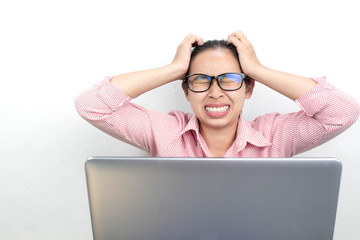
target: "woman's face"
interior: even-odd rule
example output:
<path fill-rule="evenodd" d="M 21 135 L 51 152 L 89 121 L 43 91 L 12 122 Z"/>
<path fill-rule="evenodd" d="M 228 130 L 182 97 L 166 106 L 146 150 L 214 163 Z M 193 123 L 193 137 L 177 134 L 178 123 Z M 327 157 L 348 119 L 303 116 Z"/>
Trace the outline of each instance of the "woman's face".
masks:
<path fill-rule="evenodd" d="M 247 88 L 245 82 L 240 89 L 235 91 L 225 91 L 220 88 L 214 79 L 209 91 L 198 93 L 193 92 L 188 89 L 186 96 L 188 101 L 189 101 L 195 114 L 199 120 L 200 129 L 210 128 L 213 129 L 230 127 L 236 129 L 239 116 L 242 110 L 245 99 L 251 97 L 252 91 L 252 86 L 248 86 Z M 198 54 L 192 61 L 189 70 L 189 74 L 200 73 L 215 76 L 224 73 L 234 72 L 241 73 L 239 62 L 229 49 L 218 48 L 216 49 L 209 49 Z"/>

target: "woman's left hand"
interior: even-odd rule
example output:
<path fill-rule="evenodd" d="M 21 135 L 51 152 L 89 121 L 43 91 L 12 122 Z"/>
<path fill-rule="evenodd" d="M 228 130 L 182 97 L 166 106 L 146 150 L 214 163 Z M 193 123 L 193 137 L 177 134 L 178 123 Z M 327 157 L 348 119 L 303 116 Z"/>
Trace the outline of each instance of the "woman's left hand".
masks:
<path fill-rule="evenodd" d="M 257 57 L 254 49 L 252 45 L 248 40 L 246 36 L 244 35 L 242 31 L 236 31 L 228 36 L 227 44 L 233 44 L 237 49 L 241 66 L 242 69 L 245 74 L 251 77 L 255 75 L 257 70 L 262 67 Z"/>
<path fill-rule="evenodd" d="M 256 55 L 253 47 L 244 34 L 240 31 L 237 31 L 229 35 L 227 43 L 234 45 L 237 49 L 239 59 L 243 72 L 247 75 L 252 79 L 265 85 L 279 93 L 293 100 L 297 99 L 308 91 L 317 84 L 312 79 L 305 77 L 299 76 L 292 74 L 270 69 L 262 65 L 259 61 Z"/>

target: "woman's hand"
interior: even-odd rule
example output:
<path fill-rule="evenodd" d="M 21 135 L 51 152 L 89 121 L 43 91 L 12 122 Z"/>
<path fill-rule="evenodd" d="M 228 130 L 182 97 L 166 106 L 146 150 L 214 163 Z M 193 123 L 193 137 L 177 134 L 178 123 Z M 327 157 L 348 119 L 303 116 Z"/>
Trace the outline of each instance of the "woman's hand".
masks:
<path fill-rule="evenodd" d="M 237 49 L 238 54 L 241 67 L 244 73 L 252 78 L 256 75 L 256 73 L 262 66 L 259 61 L 257 57 L 254 49 L 252 45 L 245 36 L 242 31 L 236 31 L 228 36 L 227 44 L 233 44 Z"/>
<path fill-rule="evenodd" d="M 228 39 L 228 43 L 231 44 L 232 43 L 237 49 L 239 55 L 239 59 L 242 69 L 246 75 L 255 80 L 267 86 L 281 94 L 293 100 L 297 99 L 310 89 L 316 85 L 316 84 L 312 79 L 287 73 L 282 72 L 275 70 L 270 69 L 260 64 L 260 63 L 251 44 L 246 37 L 241 31 L 237 31 L 229 35 Z"/>
<path fill-rule="evenodd" d="M 174 58 L 172 62 L 172 64 L 178 68 L 180 72 L 180 79 L 184 79 L 189 67 L 190 61 L 191 51 L 192 47 L 194 47 L 199 46 L 203 44 L 203 39 L 200 37 L 194 34 L 188 34 L 179 46 L 178 45 L 177 51 Z"/>
<path fill-rule="evenodd" d="M 172 63 L 165 66 L 147 70 L 122 74 L 113 77 L 110 81 L 110 83 L 116 86 L 126 93 L 130 97 L 134 98 L 146 92 L 163 85 L 176 80 L 184 79 L 186 72 L 188 71 L 191 53 L 191 49 L 193 46 L 202 45 L 203 43 L 203 39 L 193 34 L 189 34 L 178 47 L 176 54 Z"/>

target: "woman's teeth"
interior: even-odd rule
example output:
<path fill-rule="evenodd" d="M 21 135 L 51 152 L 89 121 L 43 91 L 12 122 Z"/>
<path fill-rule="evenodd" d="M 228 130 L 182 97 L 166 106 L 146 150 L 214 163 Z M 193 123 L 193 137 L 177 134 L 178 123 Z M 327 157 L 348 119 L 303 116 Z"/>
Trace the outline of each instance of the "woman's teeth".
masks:
<path fill-rule="evenodd" d="M 205 107 L 206 111 L 207 111 L 211 113 L 217 113 L 224 112 L 230 107 L 228 106 L 224 106 L 222 107 Z"/>

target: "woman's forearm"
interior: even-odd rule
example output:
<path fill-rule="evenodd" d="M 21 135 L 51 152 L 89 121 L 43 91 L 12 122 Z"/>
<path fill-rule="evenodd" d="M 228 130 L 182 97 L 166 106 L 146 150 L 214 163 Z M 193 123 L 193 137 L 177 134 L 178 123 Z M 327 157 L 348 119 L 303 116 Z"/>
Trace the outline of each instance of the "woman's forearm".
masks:
<path fill-rule="evenodd" d="M 181 78 L 182 72 L 175 64 L 170 64 L 165 66 L 153 69 L 140 71 L 137 72 L 127 73 L 115 76 L 110 80 L 110 83 L 116 86 L 126 93 L 130 97 L 134 98 L 146 92 L 163 85 L 172 81 L 177 80 Z"/>
<path fill-rule="evenodd" d="M 317 84 L 310 78 L 303 77 L 288 73 L 273 70 L 263 66 L 259 66 L 257 71 L 255 71 L 249 76 L 259 82 L 278 92 L 283 95 L 293 100 L 297 99 L 304 94 L 309 90 Z"/>
<path fill-rule="evenodd" d="M 161 67 L 153 69 L 130 73 L 123 74 L 113 77 L 110 82 L 119 88 L 126 93 L 130 97 L 134 98 L 146 92 L 170 82 L 184 78 L 189 66 L 191 50 L 192 46 L 198 46 L 203 44 L 203 40 L 199 36 L 192 34 L 188 34 L 182 42 L 178 47 L 174 58 L 171 64 Z"/>
<path fill-rule="evenodd" d="M 312 79 L 278 71 L 274 70 L 268 68 L 263 66 L 259 61 L 257 57 L 254 49 L 252 45 L 244 34 L 240 31 L 237 31 L 229 35 L 228 42 L 236 46 L 239 56 L 239 60 L 241 64 L 242 70 L 249 76 L 253 79 L 288 97 L 293 100 L 297 99 L 310 89 L 316 85 L 316 84 Z"/>

